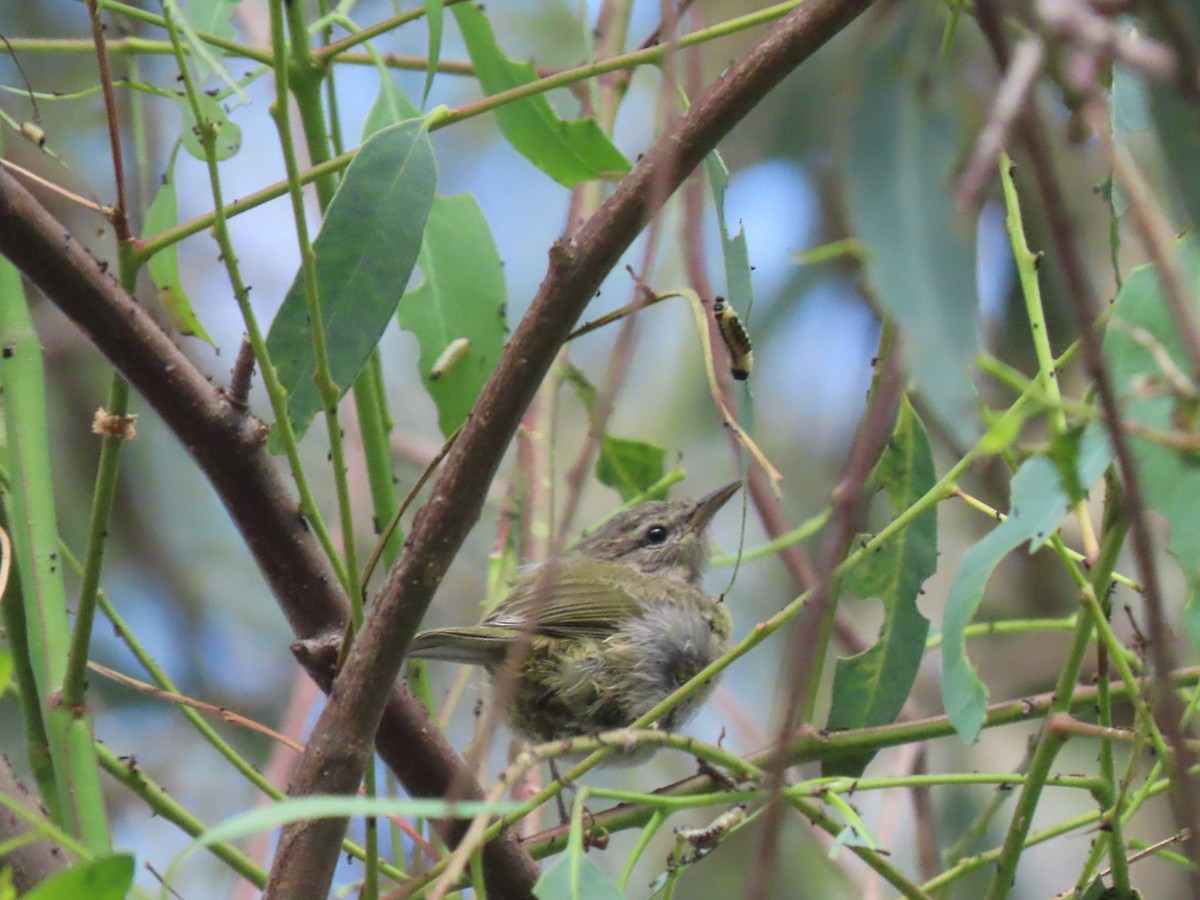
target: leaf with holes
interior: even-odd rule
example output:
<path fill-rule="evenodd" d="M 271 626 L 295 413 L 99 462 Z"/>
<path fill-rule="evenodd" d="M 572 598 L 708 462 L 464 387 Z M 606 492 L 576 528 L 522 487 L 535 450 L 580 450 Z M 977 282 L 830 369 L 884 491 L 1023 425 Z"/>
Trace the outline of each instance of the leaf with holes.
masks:
<path fill-rule="evenodd" d="M 922 660 L 929 623 L 917 608 L 917 598 L 924 583 L 937 567 L 937 510 L 930 508 L 851 572 L 843 588 L 863 598 L 877 598 L 884 604 L 884 619 L 876 644 L 859 655 L 837 660 L 828 729 L 838 731 L 893 723 L 910 692 Z M 906 396 L 902 401 L 892 437 L 868 482 L 883 489 L 894 515 L 902 513 L 936 484 L 931 447 L 922 424 Z M 859 776 L 872 757 L 868 755 L 824 762 L 822 774 Z"/>
<path fill-rule="evenodd" d="M 472 196 L 462 195 L 434 199 L 418 261 L 423 281 L 401 299 L 397 315 L 400 326 L 416 335 L 420 346 L 419 365 L 421 381 L 436 404 L 443 434 L 448 436 L 462 424 L 499 359 L 504 345 L 506 292 L 502 265 L 484 215 Z"/>

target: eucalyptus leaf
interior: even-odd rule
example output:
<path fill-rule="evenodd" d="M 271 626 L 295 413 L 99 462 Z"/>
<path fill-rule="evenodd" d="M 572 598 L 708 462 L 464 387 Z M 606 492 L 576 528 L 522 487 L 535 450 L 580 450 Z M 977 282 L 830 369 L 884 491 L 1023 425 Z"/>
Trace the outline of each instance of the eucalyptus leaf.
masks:
<path fill-rule="evenodd" d="M 729 181 L 728 169 L 718 151 L 714 150 L 705 158 L 705 167 L 713 194 L 720 232 L 726 276 L 726 299 L 741 316 L 748 317 L 753 301 L 751 274 L 747 242 L 743 225 L 739 220 L 737 233 L 731 236 L 725 214 L 725 195 Z"/>
<path fill-rule="evenodd" d="M 583 181 L 624 173 L 632 166 L 611 142 L 593 118 L 589 117 L 565 121 L 554 112 L 545 96 L 536 95 L 506 104 L 495 110 L 496 119 L 503 134 L 516 151 L 563 186 L 570 188 Z M 483 91 L 490 96 L 538 80 L 533 65 L 513 62 L 500 49 L 490 24 L 481 11 L 469 3 L 457 3 L 452 8 Z"/>
<path fill-rule="evenodd" d="M 866 72 L 845 170 L 853 227 L 867 246 L 866 269 L 881 306 L 900 328 L 905 362 L 941 423 L 961 440 L 972 440 L 978 429 L 968 368 L 978 345 L 975 246 L 975 230 L 956 220 L 950 185 L 963 141 L 955 104 L 953 79 L 929 76 L 923 45 L 909 27 L 867 53 Z"/>
<path fill-rule="evenodd" d="M 981 601 L 987 584 L 999 563 L 1024 542 L 1030 542 L 1030 552 L 1037 550 L 1051 538 L 1073 503 L 1060 474 L 1064 459 L 1056 463 L 1045 456 L 1034 456 L 1022 465 L 1011 481 L 1011 506 L 1008 518 L 965 552 L 954 578 L 943 616 L 942 675 L 943 704 L 950 721 L 963 739 L 969 742 L 977 737 L 985 719 L 988 691 L 967 656 L 965 632 Z M 1111 459 L 1111 450 L 1104 427 L 1097 424 L 1088 428 L 1081 439 L 1074 465 L 1077 474 L 1072 482 L 1090 487 L 1099 480 Z"/>
<path fill-rule="evenodd" d="M 844 584 L 844 589 L 860 596 L 880 599 L 884 606 L 884 618 L 876 644 L 859 655 L 837 660 L 828 725 L 829 730 L 860 728 L 893 723 L 912 689 L 923 656 L 929 621 L 918 611 L 917 600 L 923 584 L 937 567 L 937 510 L 930 508 L 855 569 Z M 902 401 L 891 438 L 868 483 L 883 490 L 894 514 L 900 514 L 936 484 L 931 445 L 920 420 L 906 396 Z M 827 761 L 821 768 L 825 775 L 861 775 L 872 755 Z"/>
<path fill-rule="evenodd" d="M 562 853 L 549 865 L 539 878 L 533 889 L 534 896 L 542 900 L 623 900 L 624 895 L 599 866 L 581 852 L 567 852 Z"/>
<path fill-rule="evenodd" d="M 124 900 L 132 886 L 134 873 L 134 856 L 127 854 L 120 854 L 78 863 L 45 879 L 23 895 L 23 900 L 78 900 L 83 897 L 89 900 Z"/>
<path fill-rule="evenodd" d="M 1162 293 L 1156 269 L 1150 264 L 1134 269 L 1125 280 L 1112 309 L 1103 347 L 1126 421 L 1166 434 L 1182 431 L 1188 438 L 1196 433 L 1200 403 L 1196 397 L 1178 393 L 1171 383 L 1180 379 L 1188 382 L 1191 369 L 1178 328 Z M 1200 495 L 1200 469 L 1195 451 L 1166 445 L 1134 431 L 1129 439 L 1147 507 L 1161 514 L 1169 524 L 1167 548 L 1180 564 L 1193 597 L 1200 586 L 1200 511 L 1195 498 Z M 1193 317 L 1200 315 L 1196 294 L 1200 279 L 1200 243 L 1191 232 L 1171 248 L 1193 293 L 1189 300 Z M 1200 648 L 1200 624 L 1192 601 L 1185 612 L 1185 624 L 1194 646 Z"/>
<path fill-rule="evenodd" d="M 629 502 L 663 479 L 665 454 L 664 448 L 643 441 L 604 435 L 596 465 L 596 476 L 600 482 L 618 491 L 623 501 Z M 666 499 L 666 491 L 664 487 L 660 492 L 651 495 L 646 499 Z"/>
<path fill-rule="evenodd" d="M 418 261 L 423 281 L 401 299 L 397 315 L 400 326 L 416 335 L 420 346 L 419 367 L 422 382 L 436 404 L 442 433 L 447 437 L 464 422 L 502 353 L 505 336 L 506 291 L 502 264 L 485 218 L 475 199 L 467 194 L 450 197 L 437 197 L 433 202 Z"/>
<path fill-rule="evenodd" d="M 436 185 L 436 164 L 423 122 L 411 121 L 382 130 L 365 143 L 347 170 L 326 213 L 314 246 L 317 288 L 331 378 L 343 393 L 353 382 L 389 323 L 417 260 Z M 296 276 L 266 338 L 269 355 L 288 394 L 288 412 L 299 439 L 322 406 L 314 379 L 316 360 L 302 270 Z"/>
<path fill-rule="evenodd" d="M 231 158 L 241 149 L 241 128 L 230 119 L 219 101 L 206 93 L 199 93 L 196 98 L 200 116 L 198 121 L 191 103 L 186 97 L 179 97 L 183 116 L 182 144 L 190 155 L 204 162 L 207 158 L 201 136 L 205 131 L 214 135 L 213 148 L 215 159 L 221 161 Z"/>
<path fill-rule="evenodd" d="M 157 290 L 159 299 L 163 305 L 172 323 L 182 334 L 196 337 L 215 346 L 211 337 L 197 317 L 189 299 L 183 288 L 179 273 L 177 245 L 172 244 L 156 252 L 147 262 L 147 271 Z M 143 225 L 144 232 L 151 237 L 178 224 L 178 207 L 172 160 L 171 166 L 166 173 L 144 218 Z"/>
<path fill-rule="evenodd" d="M 379 90 L 365 118 L 361 136 L 363 143 L 380 131 L 387 127 L 420 118 L 419 112 L 395 82 L 387 68 L 380 59 L 377 66 L 380 77 Z"/>
<path fill-rule="evenodd" d="M 421 101 L 422 107 L 426 102 L 436 74 L 439 60 L 443 34 L 444 9 L 443 0 L 424 0 L 426 19 L 428 30 L 428 41 L 426 74 Z"/>

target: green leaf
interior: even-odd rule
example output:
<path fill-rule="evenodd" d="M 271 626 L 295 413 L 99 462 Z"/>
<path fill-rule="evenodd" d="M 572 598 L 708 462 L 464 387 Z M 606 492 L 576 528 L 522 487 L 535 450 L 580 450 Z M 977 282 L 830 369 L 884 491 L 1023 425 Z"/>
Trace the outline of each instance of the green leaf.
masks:
<path fill-rule="evenodd" d="M 1187 377 L 1190 368 L 1177 327 L 1163 297 L 1155 267 L 1148 265 L 1133 270 L 1125 281 L 1113 307 L 1103 347 L 1126 420 L 1154 430 L 1195 434 L 1200 416 L 1200 399 L 1173 394 L 1168 377 Z M 1192 594 L 1200 587 L 1200 511 L 1195 498 L 1200 495 L 1200 467 L 1196 453 L 1170 447 L 1133 433 L 1129 440 L 1147 506 L 1162 515 L 1169 524 L 1167 547 L 1181 566 Z M 1190 234 L 1176 243 L 1173 249 L 1194 295 L 1200 283 L 1200 243 Z M 1189 627 L 1189 635 L 1195 643 L 1199 635 Z M 1193 315 L 1200 314 L 1193 306 Z"/>
<path fill-rule="evenodd" d="M 1200 166 L 1195 165 L 1200 156 L 1200 111 L 1190 99 L 1182 97 L 1172 85 L 1161 83 L 1155 80 L 1149 87 L 1151 113 L 1165 157 L 1166 163 L 1183 206 L 1193 223 L 1200 223 Z"/>
<path fill-rule="evenodd" d="M 132 886 L 134 873 L 134 857 L 129 854 L 118 854 L 77 864 L 48 878 L 23 895 L 24 900 L 78 900 L 83 897 L 92 900 L 124 900 Z"/>
<path fill-rule="evenodd" d="M 922 660 L 929 622 L 918 610 L 917 598 L 925 581 L 937 568 L 937 509 L 929 509 L 853 571 L 843 587 L 862 597 L 878 597 L 884 605 L 884 619 L 876 644 L 859 655 L 837 660 L 828 728 L 834 730 L 868 727 L 893 723 L 910 692 Z M 903 398 L 891 440 L 872 473 L 871 483 L 883 488 L 894 514 L 900 514 L 936 484 L 931 447 L 923 426 L 907 398 Z M 861 775 L 872 755 L 823 763 L 823 775 Z"/>
<path fill-rule="evenodd" d="M 1166 163 L 1174 182 L 1175 194 L 1193 225 L 1200 225 L 1200 167 L 1196 164 L 1200 156 L 1200 111 L 1189 97 L 1183 96 L 1173 83 L 1157 79 L 1146 79 L 1151 116 L 1163 150 Z M 1200 10 L 1194 2 L 1172 3 L 1169 8 L 1156 4 L 1148 10 L 1144 22 L 1151 36 L 1172 46 L 1195 46 L 1200 37 Z"/>
<path fill-rule="evenodd" d="M 499 359 L 504 345 L 506 292 L 502 264 L 483 213 L 472 196 L 435 197 L 418 261 L 424 281 L 401 299 L 397 315 L 400 326 L 416 335 L 420 346 L 419 364 L 421 380 L 437 406 L 442 433 L 448 436 L 462 424 Z M 463 349 L 461 357 L 439 374 L 438 361 L 452 347 Z"/>
<path fill-rule="evenodd" d="M 344 392 L 350 386 L 386 328 L 416 262 L 436 185 L 436 166 L 428 136 L 421 121 L 411 121 L 383 130 L 366 142 L 348 168 L 329 207 L 314 245 L 316 276 L 332 381 Z M 266 344 L 281 381 L 288 392 L 288 410 L 298 439 L 322 407 L 314 379 L 316 363 L 302 272 L 298 273 L 270 329 Z"/>
<path fill-rule="evenodd" d="M 952 585 L 943 618 L 943 703 L 951 723 L 966 742 L 974 741 L 984 722 L 988 692 L 966 654 L 965 629 L 974 616 L 993 571 L 1006 556 L 1024 542 L 1030 541 L 1030 552 L 1037 550 L 1052 536 L 1072 504 L 1055 464 L 1045 456 L 1035 456 L 1024 462 L 1012 480 L 1011 508 L 1008 518 L 965 553 Z M 1076 466 L 1078 483 L 1091 486 L 1101 477 L 1111 458 L 1111 452 L 1103 426 L 1094 425 L 1087 429 L 1081 441 Z"/>
<path fill-rule="evenodd" d="M 720 231 L 726 275 L 726 299 L 741 316 L 748 316 L 753 302 L 751 275 L 747 243 L 741 221 L 736 235 L 730 235 L 725 216 L 724 205 L 729 179 L 728 171 L 718 151 L 714 150 L 705 160 L 705 166 L 713 194 Z"/>
<path fill-rule="evenodd" d="M 10 651 L 4 647 L 0 647 L 0 697 L 4 696 L 10 683 L 13 670 L 13 660 Z"/>
<path fill-rule="evenodd" d="M 204 32 L 228 39 L 235 38 L 235 31 L 231 21 L 234 10 L 240 0 L 188 0 L 182 9 L 188 23 L 198 32 Z"/>
<path fill-rule="evenodd" d="M 160 299 L 172 323 L 182 334 L 196 337 L 214 346 L 213 340 L 196 316 L 190 301 L 183 288 L 179 274 L 177 245 L 173 244 L 155 253 L 147 263 L 148 273 L 156 288 Z M 173 171 L 174 157 L 171 166 L 164 175 L 162 183 L 144 217 L 143 230 L 146 235 L 152 236 L 178 225 L 178 206 Z"/>
<path fill-rule="evenodd" d="M 239 126 L 228 118 L 220 102 L 208 94 L 200 93 L 196 97 L 201 117 L 198 124 L 191 104 L 186 97 L 179 97 L 183 115 L 183 126 L 182 139 L 183 145 L 190 154 L 201 161 L 207 161 L 203 144 L 200 137 L 201 128 L 215 133 L 214 154 L 216 161 L 222 161 L 232 157 L 239 151 L 241 144 L 241 131 Z"/>
<path fill-rule="evenodd" d="M 1143 79 L 1136 73 L 1124 65 L 1114 64 L 1113 70 L 1110 105 L 1110 119 L 1113 130 L 1119 134 L 1149 130 L 1153 124 L 1149 104 L 1149 98 Z"/>
<path fill-rule="evenodd" d="M 513 148 L 538 168 L 564 186 L 570 188 L 583 181 L 628 171 L 631 165 L 608 139 L 591 116 L 566 122 L 556 115 L 544 95 L 537 95 L 499 107 L 495 112 L 500 129 Z M 506 57 L 498 45 L 489 22 L 472 3 L 454 4 L 453 11 L 484 93 L 490 96 L 537 80 L 536 70 L 529 64 L 517 63 Z"/>
<path fill-rule="evenodd" d="M 869 248 L 866 265 L 870 281 L 883 308 L 902 331 L 905 362 L 941 423 L 962 441 L 972 440 L 978 429 L 968 368 L 978 343 L 974 229 L 961 222 L 956 225 L 950 185 L 963 141 L 953 103 L 954 79 L 928 76 L 923 48 L 908 29 L 870 52 L 846 168 L 849 205 L 856 231 Z"/>
<path fill-rule="evenodd" d="M 1060 483 L 1073 507 L 1086 498 L 1087 486 L 1080 482 L 1076 464 L 1080 456 L 1081 444 L 1085 430 L 1084 425 L 1077 425 L 1054 437 L 1047 452 L 1047 456 L 1054 465 L 1060 479 Z"/>
<path fill-rule="evenodd" d="M 665 450 L 661 447 L 641 441 L 604 435 L 596 465 L 596 476 L 600 482 L 618 491 L 623 501 L 627 502 L 644 492 L 663 478 Z M 666 493 L 664 489 L 648 499 L 666 499 Z"/>
<path fill-rule="evenodd" d="M 624 895 L 597 864 L 581 853 L 573 854 L 569 852 L 559 855 L 543 872 L 534 886 L 533 893 L 540 900 L 623 900 Z"/>
<path fill-rule="evenodd" d="M 364 143 L 377 133 L 387 127 L 420 118 L 420 114 L 393 80 L 385 64 L 381 59 L 377 62 L 380 78 L 379 91 L 364 121 L 360 142 Z"/>
<path fill-rule="evenodd" d="M 428 24 L 428 44 L 426 77 L 422 93 L 421 106 L 425 105 L 436 73 L 440 55 L 443 31 L 444 11 L 443 0 L 425 0 L 426 20 Z"/>

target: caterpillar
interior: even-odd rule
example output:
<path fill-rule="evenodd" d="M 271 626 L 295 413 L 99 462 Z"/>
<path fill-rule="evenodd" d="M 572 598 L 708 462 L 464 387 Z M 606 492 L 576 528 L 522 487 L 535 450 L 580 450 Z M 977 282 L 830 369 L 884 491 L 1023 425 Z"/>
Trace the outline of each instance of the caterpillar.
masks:
<path fill-rule="evenodd" d="M 753 346 L 748 333 L 733 307 L 727 304 L 722 297 L 715 297 L 713 305 L 713 313 L 716 324 L 729 353 L 731 373 L 736 380 L 747 380 L 753 368 Z"/>
<path fill-rule="evenodd" d="M 431 368 L 429 376 L 432 381 L 437 381 L 443 376 L 466 355 L 470 348 L 470 339 L 461 337 L 450 342 L 439 356 Z"/>

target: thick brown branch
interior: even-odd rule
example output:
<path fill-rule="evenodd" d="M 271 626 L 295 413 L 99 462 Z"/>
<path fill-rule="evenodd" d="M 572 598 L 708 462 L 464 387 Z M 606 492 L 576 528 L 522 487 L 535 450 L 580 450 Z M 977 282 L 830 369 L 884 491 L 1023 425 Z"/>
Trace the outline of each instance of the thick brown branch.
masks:
<path fill-rule="evenodd" d="M 0 805 L 0 844 L 7 844 L 14 849 L 0 857 L 0 868 L 11 867 L 13 885 L 19 894 L 24 894 L 42 881 L 70 866 L 75 860 L 74 855 L 48 840 L 35 840 L 21 844 L 36 827 L 8 807 Z M 47 818 L 47 814 L 18 778 L 6 756 L 0 755 L 0 795 L 4 795 L 38 819 Z"/>
<path fill-rule="evenodd" d="M 0 250 L 53 302 L 62 309 L 144 397 L 180 439 L 213 484 L 268 581 L 295 634 L 302 639 L 343 628 L 349 604 L 264 446 L 265 427 L 209 383 L 131 296 L 127 295 L 74 238 L 8 173 L 0 169 Z M 404 691 L 390 691 L 379 731 L 379 752 L 412 795 L 437 797 L 451 781 L 473 784 L 472 796 L 479 790 L 458 757 L 416 701 Z M 506 843 L 492 845 L 485 856 L 490 883 L 516 894 L 527 891 L 538 873 L 529 858 Z"/>
<path fill-rule="evenodd" d="M 301 762 L 293 788 L 296 794 L 315 792 L 349 793 L 356 789 L 366 764 L 368 743 L 409 644 L 448 565 L 480 513 L 487 487 L 523 412 L 571 328 L 608 273 L 650 217 L 724 136 L 782 79 L 867 7 L 871 0 L 810 0 L 781 21 L 761 43 L 732 65 L 709 91 L 655 143 L 599 210 L 571 240 L 552 247 L 548 275 L 480 397 L 430 497 L 417 516 L 403 554 L 391 572 L 347 658 Z M 273 866 L 267 897 L 290 898 L 323 893 L 330 883 L 345 822 L 301 823 L 285 830 Z"/>

